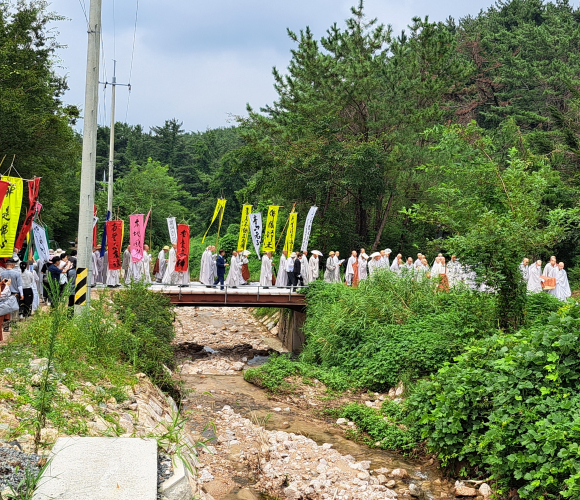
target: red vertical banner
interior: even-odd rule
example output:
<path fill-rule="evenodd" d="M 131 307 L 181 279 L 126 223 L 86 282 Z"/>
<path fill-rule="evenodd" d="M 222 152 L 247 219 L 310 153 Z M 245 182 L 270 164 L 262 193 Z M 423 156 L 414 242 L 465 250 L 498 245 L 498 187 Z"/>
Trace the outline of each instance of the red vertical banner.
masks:
<path fill-rule="evenodd" d="M 97 227 L 95 222 L 93 222 L 93 247 L 96 247 L 97 245 Z M 94 217 L 97 217 L 97 205 L 94 205 Z"/>
<path fill-rule="evenodd" d="M 23 225 L 17 238 L 14 247 L 15 249 L 20 250 L 23 245 L 27 235 L 31 229 L 35 214 L 38 200 L 40 178 L 36 178 L 28 181 L 29 208 L 25 219 Z M 6 191 L 4 191 L 5 196 Z"/>
<path fill-rule="evenodd" d="M 117 270 L 121 269 L 122 261 L 122 250 L 123 228 L 123 221 L 119 220 L 106 222 L 107 239 L 108 249 L 108 270 Z"/>
<path fill-rule="evenodd" d="M 190 247 L 190 229 L 188 225 L 182 224 L 178 224 L 178 239 L 176 252 L 177 254 L 176 258 L 175 271 L 178 272 L 188 272 L 188 266 Z"/>
<path fill-rule="evenodd" d="M 143 214 L 129 215 L 130 223 L 130 250 L 133 263 L 140 262 L 143 258 L 144 233 L 143 220 Z"/>

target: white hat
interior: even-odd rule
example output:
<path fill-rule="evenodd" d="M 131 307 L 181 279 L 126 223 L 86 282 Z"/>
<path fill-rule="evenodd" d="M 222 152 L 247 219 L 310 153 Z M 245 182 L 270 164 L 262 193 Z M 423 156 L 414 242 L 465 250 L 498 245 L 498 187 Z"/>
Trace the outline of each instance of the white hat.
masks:
<path fill-rule="evenodd" d="M 370 258 L 369 257 L 366 253 L 364 253 L 360 255 L 362 256 L 362 257 L 366 259 Z"/>
<path fill-rule="evenodd" d="M 384 251 L 386 252 L 384 253 L 390 253 L 388 254 L 392 253 L 392 250 L 390 248 L 386 248 Z"/>
<path fill-rule="evenodd" d="M 242 251 L 242 255 L 245 256 L 247 256 L 251 254 L 251 252 L 247 250 L 243 250 L 245 251 Z"/>
<path fill-rule="evenodd" d="M 310 253 L 315 254 L 321 256 L 323 255 L 320 251 L 316 250 L 314 250 Z"/>
<path fill-rule="evenodd" d="M 290 258 L 296 258 L 296 256 L 297 256 L 295 252 L 292 252 L 290 256 Z"/>
<path fill-rule="evenodd" d="M 377 256 L 380 256 L 381 255 L 380 252 L 375 252 L 369 257 L 373 258 Z"/>

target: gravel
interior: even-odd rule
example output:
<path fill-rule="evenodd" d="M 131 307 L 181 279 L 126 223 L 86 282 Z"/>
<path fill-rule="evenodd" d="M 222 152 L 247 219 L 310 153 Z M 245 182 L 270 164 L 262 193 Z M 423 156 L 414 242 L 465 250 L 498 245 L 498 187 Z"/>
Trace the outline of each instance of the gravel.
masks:
<path fill-rule="evenodd" d="M 173 475 L 173 469 L 172 460 L 170 456 L 162 452 L 158 452 L 158 476 L 157 480 L 158 490 L 162 483 Z M 157 496 L 157 500 L 161 500 L 161 493 L 158 492 Z"/>
<path fill-rule="evenodd" d="M 0 446 L 0 491 L 10 487 L 16 488 L 24 479 L 26 475 L 26 470 L 35 477 L 39 473 L 39 462 L 42 458 L 35 454 L 28 454 L 21 451 L 15 446 L 5 444 Z"/>

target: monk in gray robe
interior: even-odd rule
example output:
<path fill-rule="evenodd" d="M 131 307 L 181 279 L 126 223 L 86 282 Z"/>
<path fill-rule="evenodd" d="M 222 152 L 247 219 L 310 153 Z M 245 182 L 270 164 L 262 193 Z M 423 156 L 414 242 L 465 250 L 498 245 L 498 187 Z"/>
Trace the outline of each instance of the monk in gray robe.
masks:
<path fill-rule="evenodd" d="M 543 291 L 542 282 L 545 281 L 541 278 L 542 272 L 542 267 L 541 269 L 542 261 L 538 260 L 529 268 L 528 273 L 527 289 L 528 293 L 538 293 Z"/>
<path fill-rule="evenodd" d="M 241 263 L 238 257 L 238 252 L 233 250 L 232 256 L 230 262 L 230 269 L 228 275 L 224 284 L 232 287 L 236 287 L 240 286 L 241 280 Z"/>
<path fill-rule="evenodd" d="M 272 278 L 273 274 L 272 267 L 272 252 L 268 251 L 263 255 L 262 260 L 261 270 L 260 277 L 260 286 L 268 288 L 272 285 Z"/>
<path fill-rule="evenodd" d="M 276 278 L 276 287 L 286 287 L 288 284 L 288 278 L 286 269 L 287 255 L 287 251 L 283 250 L 280 258 L 278 270 L 278 274 Z"/>
<path fill-rule="evenodd" d="M 335 282 L 336 269 L 336 265 L 334 257 L 335 257 L 335 251 L 330 251 L 326 263 L 326 269 L 324 275 L 324 280 L 329 283 Z"/>
<path fill-rule="evenodd" d="M 566 301 L 571 295 L 571 291 L 568 280 L 566 271 L 564 269 L 564 263 L 560 262 L 558 265 L 557 280 L 555 291 L 555 295 L 558 299 L 562 301 Z"/>

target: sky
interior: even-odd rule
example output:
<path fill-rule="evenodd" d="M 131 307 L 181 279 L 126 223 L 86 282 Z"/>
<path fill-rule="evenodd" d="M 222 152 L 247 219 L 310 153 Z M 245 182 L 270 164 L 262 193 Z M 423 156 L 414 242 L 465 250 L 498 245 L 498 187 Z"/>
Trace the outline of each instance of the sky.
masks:
<path fill-rule="evenodd" d="M 117 82 L 132 84 L 130 98 L 127 87 L 117 87 L 116 120 L 145 126 L 145 130 L 174 118 L 182 122 L 186 132 L 233 125 L 235 115 L 245 115 L 247 102 L 255 109 L 275 101 L 277 95 L 273 87 L 272 66 L 284 70 L 288 64 L 295 44 L 288 38 L 286 28 L 297 31 L 309 26 L 318 40 L 334 22 L 343 27 L 355 0 L 102 0 L 103 39 L 101 57 L 102 81 L 110 81 L 113 73 L 113 58 L 117 60 Z M 70 89 L 64 97 L 65 102 L 83 107 L 86 64 L 88 0 L 53 0 L 49 9 L 67 18 L 54 24 L 54 29 L 63 48 L 58 51 L 57 71 L 67 76 Z M 491 4 L 493 0 L 366 0 L 365 5 L 367 16 L 391 25 L 395 34 L 406 28 L 413 16 L 428 16 L 434 22 L 451 16 L 457 19 L 469 14 L 474 15 Z M 101 86 L 98 123 L 108 125 L 110 118 L 110 87 L 105 90 Z M 134 38 L 136 12 L 137 28 Z"/>

